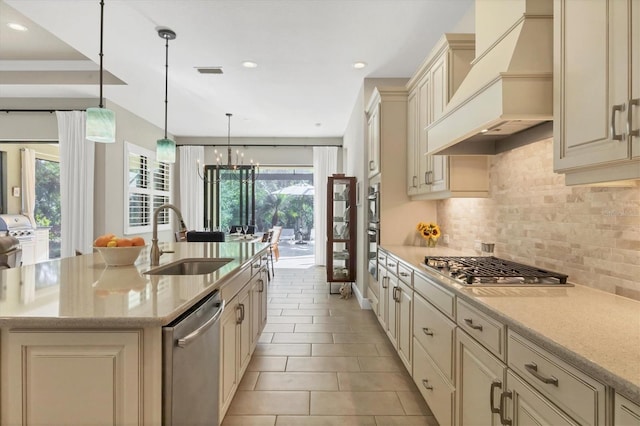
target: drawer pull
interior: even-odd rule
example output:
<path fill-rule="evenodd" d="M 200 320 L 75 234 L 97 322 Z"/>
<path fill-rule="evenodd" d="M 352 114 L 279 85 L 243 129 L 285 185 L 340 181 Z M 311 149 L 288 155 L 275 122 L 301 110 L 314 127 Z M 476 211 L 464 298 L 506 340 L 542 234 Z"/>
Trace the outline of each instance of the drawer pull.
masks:
<path fill-rule="evenodd" d="M 640 106 L 640 99 L 630 99 L 629 104 L 627 122 L 627 132 L 630 137 L 640 137 L 640 129 L 632 129 L 633 116 L 633 112 L 634 108 Z"/>
<path fill-rule="evenodd" d="M 616 122 L 615 120 L 616 116 L 616 111 L 624 112 L 625 110 L 625 104 L 621 104 L 617 105 L 613 105 L 612 108 L 610 128 L 611 134 L 611 139 L 614 140 L 622 141 L 626 138 L 624 138 L 624 134 L 618 134 L 617 135 L 615 126 Z"/>
<path fill-rule="evenodd" d="M 423 333 L 428 336 L 432 336 L 434 335 L 432 331 L 428 328 L 424 327 L 425 328 L 422 328 Z"/>
<path fill-rule="evenodd" d="M 422 383 L 424 387 L 428 390 L 433 390 L 433 386 L 429 385 L 429 381 L 426 379 L 422 379 Z"/>
<path fill-rule="evenodd" d="M 490 407 L 491 413 L 497 414 L 501 414 L 500 408 L 495 408 L 494 405 L 494 401 L 495 389 L 497 388 L 501 389 L 502 385 L 501 381 L 497 380 L 495 380 L 491 383 L 490 390 Z"/>
<path fill-rule="evenodd" d="M 473 320 L 471 319 L 465 318 L 464 321 L 470 328 L 481 331 L 483 330 L 483 326 L 481 325 L 479 325 L 473 324 Z"/>
<path fill-rule="evenodd" d="M 501 394 L 500 400 L 499 411 L 500 421 L 503 426 L 508 426 L 512 425 L 512 420 L 507 418 L 505 418 L 504 414 L 505 412 L 506 398 L 512 398 L 512 392 L 510 391 L 506 391 Z"/>
<path fill-rule="evenodd" d="M 400 272 L 400 275 L 404 277 L 409 277 L 407 276 L 411 275 L 405 272 Z"/>
<path fill-rule="evenodd" d="M 535 363 L 531 363 L 529 364 L 525 364 L 525 367 L 527 371 L 539 380 L 546 384 L 551 384 L 557 387 L 558 385 L 558 379 L 553 376 L 549 377 L 546 377 L 538 373 L 538 369 L 536 364 Z"/>
<path fill-rule="evenodd" d="M 387 267 L 395 268 L 396 266 L 396 264 L 390 263 L 389 264 L 388 262 Z"/>
<path fill-rule="evenodd" d="M 386 289 L 387 287 L 388 289 L 388 285 L 386 286 L 384 285 L 386 284 L 384 284 L 388 277 L 382 277 L 382 283 L 381 281 L 382 288 Z"/>

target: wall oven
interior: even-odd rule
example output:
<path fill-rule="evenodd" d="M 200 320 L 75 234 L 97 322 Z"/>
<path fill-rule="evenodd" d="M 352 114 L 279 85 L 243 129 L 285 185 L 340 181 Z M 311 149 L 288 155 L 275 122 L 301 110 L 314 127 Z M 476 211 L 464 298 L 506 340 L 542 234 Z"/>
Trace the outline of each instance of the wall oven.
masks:
<path fill-rule="evenodd" d="M 377 280 L 378 276 L 378 248 L 380 241 L 380 198 L 379 183 L 370 185 L 368 193 L 368 227 L 367 231 L 368 241 L 368 269 L 371 275 Z"/>

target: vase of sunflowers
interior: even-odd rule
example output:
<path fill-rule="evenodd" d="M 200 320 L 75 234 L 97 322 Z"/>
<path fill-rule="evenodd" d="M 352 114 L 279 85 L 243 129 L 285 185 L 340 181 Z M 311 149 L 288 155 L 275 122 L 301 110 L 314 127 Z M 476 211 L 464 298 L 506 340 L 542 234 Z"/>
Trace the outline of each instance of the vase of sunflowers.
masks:
<path fill-rule="evenodd" d="M 429 223 L 423 222 L 419 222 L 416 228 L 421 237 L 426 241 L 427 247 L 436 247 L 439 238 L 441 233 L 439 227 L 436 223 L 430 222 Z"/>

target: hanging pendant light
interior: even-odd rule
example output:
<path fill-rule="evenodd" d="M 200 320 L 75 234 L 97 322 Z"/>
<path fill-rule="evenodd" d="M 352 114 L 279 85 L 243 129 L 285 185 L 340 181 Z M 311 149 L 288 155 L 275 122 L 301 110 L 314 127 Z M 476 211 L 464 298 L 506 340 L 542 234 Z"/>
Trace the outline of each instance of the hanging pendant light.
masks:
<path fill-rule="evenodd" d="M 158 35 L 166 41 L 166 52 L 165 75 L 165 109 L 164 132 L 164 138 L 157 140 L 156 155 L 157 162 L 158 161 L 170 163 L 175 163 L 176 151 L 176 146 L 175 142 L 167 137 L 167 121 L 168 99 L 168 52 L 169 40 L 172 40 L 176 38 L 176 33 L 168 28 L 163 28 L 158 30 Z"/>
<path fill-rule="evenodd" d="M 99 107 L 95 107 L 87 108 L 86 113 L 86 139 L 91 141 L 103 143 L 115 143 L 115 129 L 116 125 L 114 112 L 108 109 L 104 108 L 103 101 L 103 44 L 104 0 L 100 0 L 101 9 L 100 18 L 100 71 L 99 75 L 100 83 L 100 96 Z"/>

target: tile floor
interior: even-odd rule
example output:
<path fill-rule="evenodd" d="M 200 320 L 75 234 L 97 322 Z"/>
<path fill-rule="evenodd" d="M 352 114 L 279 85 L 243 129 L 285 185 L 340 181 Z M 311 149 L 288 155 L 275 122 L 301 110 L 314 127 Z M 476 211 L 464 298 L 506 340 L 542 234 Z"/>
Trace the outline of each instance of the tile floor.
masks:
<path fill-rule="evenodd" d="M 269 286 L 268 322 L 250 363 L 223 422 L 223 426 L 247 425 L 264 426 L 398 425 L 438 425 L 378 323 L 372 311 L 360 309 L 355 297 L 348 300 L 340 299 L 338 295 L 329 295 L 323 267 L 311 267 L 307 269 L 276 269 L 274 278 Z"/>

